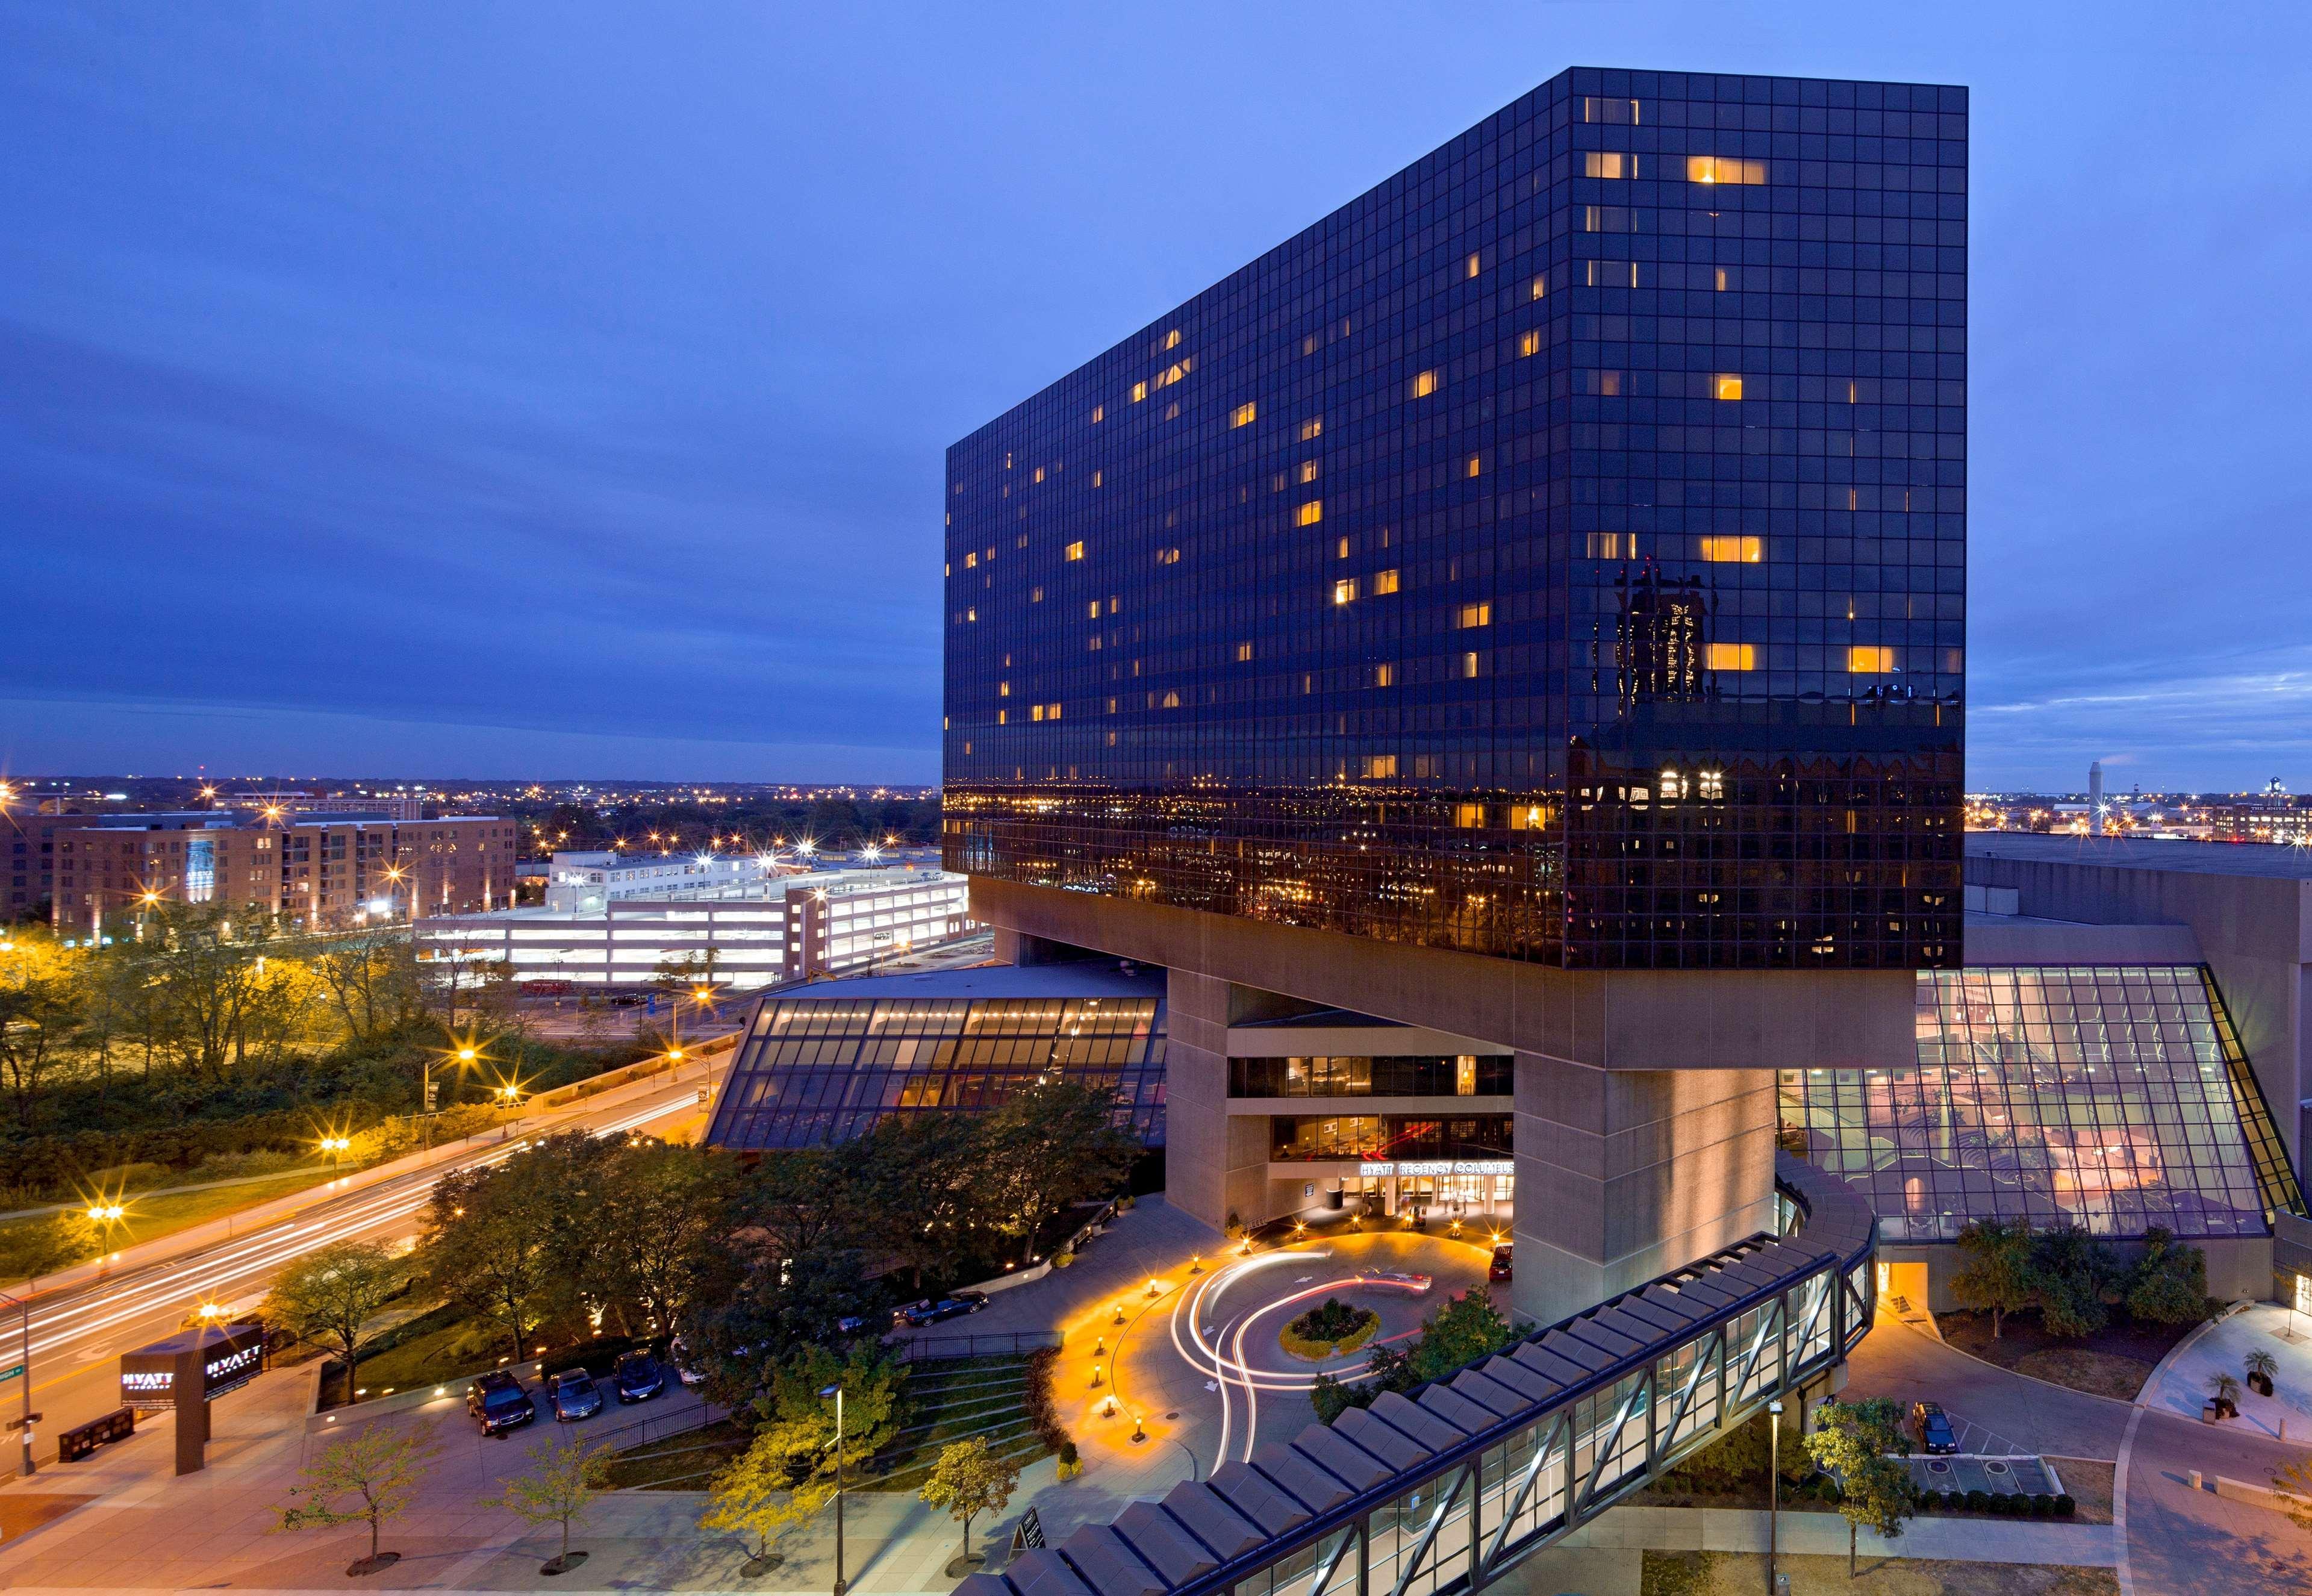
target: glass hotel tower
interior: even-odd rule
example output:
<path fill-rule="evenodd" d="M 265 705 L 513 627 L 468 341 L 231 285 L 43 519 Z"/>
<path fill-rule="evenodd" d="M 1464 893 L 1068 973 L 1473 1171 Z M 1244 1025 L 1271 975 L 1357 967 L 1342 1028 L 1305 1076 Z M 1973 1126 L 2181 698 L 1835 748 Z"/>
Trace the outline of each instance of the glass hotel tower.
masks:
<path fill-rule="evenodd" d="M 1227 1030 L 1280 1005 L 1332 1005 L 1514 1049 L 1519 1192 L 1542 1189 L 1564 1233 L 1546 1235 L 1521 1201 L 1518 1233 L 1564 1267 L 1519 1305 L 1554 1308 L 1747 1231 L 1771 1197 L 1772 1069 L 1905 1058 L 1915 970 L 1959 964 L 1965 576 L 1966 92 L 1960 87 L 1577 69 L 1561 75 L 966 437 L 949 451 L 946 504 L 945 855 L 1023 958 L 1073 945 L 1145 959 L 1172 970 L 1171 1148 L 1176 1200 L 1209 1218 L 1257 1203 L 1249 1153 L 1225 1123 Z M 1653 1162 L 1616 1162 L 1640 1128 Z"/>

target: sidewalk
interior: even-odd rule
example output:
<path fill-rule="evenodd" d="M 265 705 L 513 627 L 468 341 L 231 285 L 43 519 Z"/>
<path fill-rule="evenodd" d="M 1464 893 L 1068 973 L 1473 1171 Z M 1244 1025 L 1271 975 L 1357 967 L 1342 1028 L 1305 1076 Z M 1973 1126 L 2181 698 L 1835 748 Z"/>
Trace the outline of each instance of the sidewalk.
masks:
<path fill-rule="evenodd" d="M 2312 1334 L 2302 1317 L 2273 1303 L 2260 1303 L 2206 1326 L 2172 1350 L 2138 1396 L 2138 1406 L 2198 1420 L 2213 1376 L 2222 1372 L 2241 1381 L 2238 1420 L 2215 1427 L 2245 1429 L 2264 1439 L 2312 1446 Z M 2268 1398 L 2245 1387 L 2244 1355 L 2257 1349 L 2272 1355 L 2277 1362 L 2273 1396 Z"/>
<path fill-rule="evenodd" d="M 1884 1538 L 1865 1528 L 1857 1545 L 1862 1556 L 2108 1567 L 2117 1565 L 2120 1541 L 2114 1526 L 1925 1518 L 1909 1520 L 1899 1537 Z M 1768 1513 L 1754 1510 L 1621 1506 L 1567 1537 L 1559 1545 L 1574 1548 L 1765 1553 L 1768 1543 Z M 1849 1524 L 1836 1513 L 1785 1511 L 1780 1516 L 1776 1544 L 1783 1555 L 1846 1556 Z"/>

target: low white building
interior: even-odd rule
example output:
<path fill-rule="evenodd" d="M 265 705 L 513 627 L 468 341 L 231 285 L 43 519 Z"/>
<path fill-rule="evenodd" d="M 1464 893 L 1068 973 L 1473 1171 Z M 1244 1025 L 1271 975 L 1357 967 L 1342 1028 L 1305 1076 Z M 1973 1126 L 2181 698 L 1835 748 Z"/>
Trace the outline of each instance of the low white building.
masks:
<path fill-rule="evenodd" d="M 731 989 L 748 989 L 812 975 L 841 973 L 970 932 L 966 877 L 940 869 L 917 867 L 844 869 L 769 876 L 749 859 L 749 879 L 713 872 L 664 876 L 659 895 L 626 895 L 618 881 L 550 882 L 547 906 L 423 920 L 416 929 L 420 956 L 509 964 L 520 981 L 632 987 L 650 981 L 662 963 L 688 957 L 710 961 L 714 980 Z M 558 885 L 569 890 L 560 908 L 552 896 Z M 582 908 L 594 890 L 602 893 L 595 907 Z M 556 878 L 569 855 L 556 856 Z"/>

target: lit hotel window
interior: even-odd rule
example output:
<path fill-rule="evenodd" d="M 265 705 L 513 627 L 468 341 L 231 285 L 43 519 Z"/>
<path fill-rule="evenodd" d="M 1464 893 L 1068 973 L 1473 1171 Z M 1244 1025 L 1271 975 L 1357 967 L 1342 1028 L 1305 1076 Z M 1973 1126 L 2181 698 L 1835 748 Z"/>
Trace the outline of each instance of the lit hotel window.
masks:
<path fill-rule="evenodd" d="M 1583 122 L 1621 125 L 1639 125 L 1641 121 L 1641 102 L 1634 99 L 1584 97 L 1582 103 L 1582 118 Z"/>
<path fill-rule="evenodd" d="M 1466 476 L 1473 478 L 1482 475 L 1481 456 L 1473 454 L 1467 458 L 1466 464 Z"/>
<path fill-rule="evenodd" d="M 1098 487 L 1102 485 L 1104 474 L 1102 470 L 1095 469 L 1091 478 L 1091 486 Z"/>
<path fill-rule="evenodd" d="M 1720 401 L 1740 400 L 1743 397 L 1743 378 L 1738 373 L 1719 373 L 1712 378 L 1713 397 Z"/>
<path fill-rule="evenodd" d="M 1068 561 L 1079 561 L 1083 557 L 1084 545 L 1079 540 L 1067 544 L 1064 550 L 1064 559 Z"/>
<path fill-rule="evenodd" d="M 1896 670 L 1895 649 L 1889 646 L 1857 645 L 1849 648 L 1847 668 L 1850 673 L 1891 673 Z"/>
<path fill-rule="evenodd" d="M 1460 674 L 1465 679 L 1475 679 L 1481 674 L 1480 654 L 1476 652 L 1466 652 L 1460 657 Z"/>
<path fill-rule="evenodd" d="M 1761 185 L 1766 182 L 1766 164 L 1765 161 L 1699 155 L 1687 158 L 1688 181 L 1709 184 Z"/>
<path fill-rule="evenodd" d="M 1165 338 L 1162 348 L 1169 349 L 1178 346 L 1181 340 L 1181 334 L 1177 329 L 1169 331 Z"/>
<path fill-rule="evenodd" d="M 1521 335 L 1519 345 L 1519 352 L 1521 356 L 1530 356 L 1538 353 L 1541 346 L 1541 334 L 1537 330 L 1529 330 Z"/>
<path fill-rule="evenodd" d="M 1593 532 L 1587 534 L 1587 557 L 1591 558 L 1617 559 L 1635 557 L 1634 534 L 1621 532 Z"/>
<path fill-rule="evenodd" d="M 1540 300 L 1546 296 L 1546 278 L 1545 274 L 1537 276 L 1533 278 L 1530 287 L 1530 299 Z"/>
<path fill-rule="evenodd" d="M 1358 583 L 1355 578 L 1346 578 L 1336 582 L 1333 588 L 1333 601 L 1337 606 L 1350 604 L 1358 597 Z"/>
<path fill-rule="evenodd" d="M 1132 402 L 1140 402 L 1146 398 L 1148 388 L 1147 382 L 1143 381 L 1134 384 L 1131 392 Z"/>
<path fill-rule="evenodd" d="M 1305 526 L 1321 522 L 1323 512 L 1321 500 L 1312 500 L 1300 504 L 1297 513 L 1298 524 Z"/>
<path fill-rule="evenodd" d="M 1472 253 L 1466 259 L 1466 276 L 1470 278 L 1476 278 L 1481 273 L 1481 256 L 1477 253 Z"/>
<path fill-rule="evenodd" d="M 1090 419 L 1093 424 L 1100 424 L 1104 419 L 1104 406 L 1095 406 L 1091 411 Z"/>
<path fill-rule="evenodd" d="M 1484 806 L 1481 803 L 1458 803 L 1454 806 L 1455 826 L 1462 828 L 1479 828 L 1484 825 Z"/>
<path fill-rule="evenodd" d="M 1717 292 L 1726 292 L 1729 286 L 1727 268 L 1721 267 L 1715 268 L 1714 287 Z"/>
<path fill-rule="evenodd" d="M 1008 681 L 999 681 L 998 694 L 999 697 L 1008 697 L 1010 694 L 1010 687 Z"/>
<path fill-rule="evenodd" d="M 1385 663 L 1375 664 L 1372 673 L 1372 686 L 1384 688 L 1396 685 L 1397 669 L 1394 663 Z"/>
<path fill-rule="evenodd" d="M 1240 427 L 1249 424 L 1257 418 L 1257 404 L 1248 402 L 1235 408 L 1231 414 L 1231 427 Z"/>
<path fill-rule="evenodd" d="M 1254 657 L 1254 645 L 1248 641 L 1240 641 L 1235 645 L 1235 658 L 1239 662 L 1248 662 Z"/>
<path fill-rule="evenodd" d="M 1323 425 L 1321 417 L 1311 417 L 1301 424 L 1299 435 L 1301 441 L 1310 441 L 1321 435 Z"/>
<path fill-rule="evenodd" d="M 1394 568 L 1375 573 L 1372 590 L 1376 595 L 1394 593 L 1399 591 L 1399 572 Z"/>
<path fill-rule="evenodd" d="M 1038 467 L 1033 469 L 1031 480 L 1035 483 L 1041 483 L 1045 478 L 1045 468 Z"/>
<path fill-rule="evenodd" d="M 1713 671 L 1747 671 L 1756 669 L 1756 645 L 1746 643 L 1710 643 L 1706 651 L 1706 668 Z"/>
<path fill-rule="evenodd" d="M 1758 536 L 1708 535 L 1697 539 L 1699 557 L 1707 563 L 1759 563 L 1763 555 L 1763 539 Z"/>
<path fill-rule="evenodd" d="M 1299 481 L 1303 484 L 1311 483 L 1318 478 L 1319 472 L 1318 462 L 1312 460 L 1303 461 L 1300 469 Z"/>
<path fill-rule="evenodd" d="M 1160 565 L 1173 565 L 1178 563 L 1180 557 L 1180 550 L 1177 547 L 1160 549 L 1156 553 L 1157 563 Z"/>
<path fill-rule="evenodd" d="M 1582 391 L 1593 395 L 1603 397 L 1620 397 L 1623 393 L 1624 373 L 1617 370 L 1584 371 L 1579 374 Z"/>
<path fill-rule="evenodd" d="M 1362 763 L 1362 775 L 1368 779 L 1393 779 L 1397 774 L 1397 758 L 1394 755 L 1373 755 L 1364 757 Z"/>
<path fill-rule="evenodd" d="M 1490 602 L 1480 602 L 1460 606 L 1457 615 L 1457 627 L 1464 629 L 1490 626 Z"/>
<path fill-rule="evenodd" d="M 1410 396 L 1415 399 L 1427 397 L 1434 392 L 1438 385 L 1438 373 L 1434 369 L 1418 373 L 1412 381 Z"/>
<path fill-rule="evenodd" d="M 1584 153 L 1584 177 L 1616 180 L 1635 175 L 1635 157 L 1620 152 L 1590 151 Z"/>

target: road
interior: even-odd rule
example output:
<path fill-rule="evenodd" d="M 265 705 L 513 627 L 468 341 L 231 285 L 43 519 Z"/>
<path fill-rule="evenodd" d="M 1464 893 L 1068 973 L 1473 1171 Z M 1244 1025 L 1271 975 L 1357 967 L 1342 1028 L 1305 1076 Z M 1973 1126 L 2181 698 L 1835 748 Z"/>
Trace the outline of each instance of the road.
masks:
<path fill-rule="evenodd" d="M 504 1160 L 542 1132 L 584 1128 L 604 1136 L 635 1130 L 665 1131 L 685 1118 L 697 1118 L 701 1075 L 694 1071 L 678 1082 L 648 1083 L 607 1093 L 600 1104 L 582 1103 L 508 1128 L 505 1141 L 486 1143 L 426 1167 L 362 1185 L 227 1239 L 194 1243 L 177 1254 L 35 1299 L 29 1329 L 33 1409 L 44 1416 L 35 1427 L 37 1459 L 53 1460 L 56 1434 L 118 1407 L 118 1357 L 121 1353 L 169 1336 L 201 1302 L 231 1303 L 262 1293 L 285 1263 L 322 1246 L 352 1239 L 396 1243 L 416 1237 L 432 1187 L 450 1171 L 486 1166 Z M 22 1320 L 0 1328 L 0 1368 L 24 1360 Z M 18 1378 L 0 1383 L 0 1416 L 14 1418 L 22 1401 Z M 718 1082 L 728 1059 L 710 1066 L 707 1077 Z"/>

